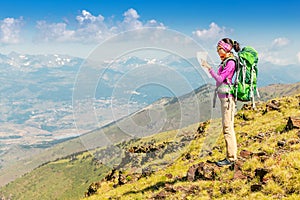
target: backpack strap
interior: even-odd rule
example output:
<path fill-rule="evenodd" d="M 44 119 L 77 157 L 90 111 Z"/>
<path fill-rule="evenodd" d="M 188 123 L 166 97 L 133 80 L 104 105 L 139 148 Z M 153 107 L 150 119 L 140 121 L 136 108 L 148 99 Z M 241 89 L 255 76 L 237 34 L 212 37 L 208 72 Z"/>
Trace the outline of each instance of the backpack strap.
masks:
<path fill-rule="evenodd" d="M 226 66 L 228 62 L 228 61 L 233 60 L 236 64 L 237 65 L 237 59 L 234 55 L 232 56 L 231 56 L 227 58 L 223 61 L 222 60 L 221 67 L 222 65 L 222 69 L 223 71 Z M 213 104 L 213 108 L 215 108 L 217 93 L 218 87 L 217 87 L 214 92 Z M 226 80 L 226 83 L 230 85 L 230 81 L 229 83 L 228 78 L 224 79 Z M 237 70 L 237 66 L 236 68 L 235 70 Z"/>
<path fill-rule="evenodd" d="M 229 61 L 232 60 L 234 61 L 236 65 L 235 70 L 235 72 L 237 72 L 238 58 L 237 60 L 236 56 L 232 55 L 234 56 L 231 56 L 227 58 L 223 61 L 222 60 L 221 67 L 222 65 L 222 69 L 223 71 Z M 225 79 L 228 84 L 231 84 L 228 82 L 228 78 Z"/>
<path fill-rule="evenodd" d="M 226 66 L 228 62 L 228 61 L 233 60 L 237 65 L 238 61 L 237 63 L 238 59 L 235 57 L 237 56 L 232 55 L 234 56 L 231 56 L 227 58 L 223 61 L 222 62 L 221 64 L 222 66 L 223 71 Z"/>
<path fill-rule="evenodd" d="M 237 83 L 239 72 L 240 60 L 238 56 L 233 55 L 225 59 L 222 63 L 222 67 L 223 71 L 229 61 L 232 60 L 235 62 L 235 71 L 237 74 L 234 81 L 232 86 L 236 89 L 234 89 L 234 94 L 233 94 L 235 98 L 235 102 L 237 102 Z M 230 84 L 228 80 L 228 78 L 226 78 L 226 82 L 229 84 Z"/>

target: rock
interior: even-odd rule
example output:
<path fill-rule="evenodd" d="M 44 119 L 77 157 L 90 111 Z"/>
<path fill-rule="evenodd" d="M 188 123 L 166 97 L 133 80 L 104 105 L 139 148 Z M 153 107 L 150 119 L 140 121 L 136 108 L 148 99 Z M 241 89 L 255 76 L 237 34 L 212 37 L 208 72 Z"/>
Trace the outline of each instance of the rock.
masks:
<path fill-rule="evenodd" d="M 174 178 L 173 177 L 173 175 L 169 173 L 170 174 L 166 174 L 165 176 L 170 179 Z"/>
<path fill-rule="evenodd" d="M 252 104 L 248 103 L 249 104 L 243 104 L 243 105 L 241 109 L 242 110 L 252 110 L 253 108 Z"/>
<path fill-rule="evenodd" d="M 255 138 L 260 139 L 261 140 L 265 138 L 265 133 L 260 133 L 256 135 Z"/>
<path fill-rule="evenodd" d="M 96 193 L 98 188 L 100 188 L 101 183 L 99 182 L 93 182 L 89 187 L 87 192 L 85 192 L 85 197 L 88 197 Z"/>
<path fill-rule="evenodd" d="M 205 136 L 205 131 L 207 127 L 210 123 L 210 121 L 204 121 L 206 122 L 201 122 L 198 127 L 197 131 L 197 135 L 196 133 L 195 138 L 197 138 Z"/>
<path fill-rule="evenodd" d="M 277 107 L 280 107 L 280 102 L 276 100 L 271 100 L 271 103 Z"/>
<path fill-rule="evenodd" d="M 110 173 L 104 178 L 106 181 L 110 181 L 115 178 L 115 174 L 116 170 L 114 167 L 111 172 L 112 173 Z"/>
<path fill-rule="evenodd" d="M 261 182 L 263 182 L 263 179 L 266 174 L 270 172 L 269 171 L 268 169 L 261 168 L 257 168 L 255 171 L 255 176 L 258 176 L 259 177 Z"/>
<path fill-rule="evenodd" d="M 260 184 L 253 184 L 255 185 L 251 185 L 251 192 L 255 192 L 263 190 L 262 189 L 262 185 Z"/>
<path fill-rule="evenodd" d="M 286 127 L 287 130 L 291 130 L 297 128 L 295 129 L 300 129 L 300 117 L 289 117 L 288 120 Z"/>
<path fill-rule="evenodd" d="M 240 156 L 243 158 L 247 158 L 246 159 L 251 157 L 253 153 L 247 150 L 243 150 L 240 152 Z"/>
<path fill-rule="evenodd" d="M 239 161 L 237 161 L 234 166 L 234 175 L 233 179 L 247 179 L 247 176 L 244 175 L 241 168 L 242 163 Z"/>
<path fill-rule="evenodd" d="M 153 169 L 149 166 L 150 167 L 146 167 L 142 169 L 142 177 L 146 177 L 150 176 L 154 173 Z"/>
<path fill-rule="evenodd" d="M 194 181 L 197 174 L 196 175 L 197 171 L 197 170 L 199 166 L 199 164 L 194 164 L 196 165 L 192 165 L 189 169 L 187 173 L 187 180 L 190 181 Z"/>
<path fill-rule="evenodd" d="M 288 142 L 288 145 L 294 145 L 299 143 L 300 142 L 299 139 L 292 139 L 288 140 L 287 144 Z"/>
<path fill-rule="evenodd" d="M 181 193 L 188 195 L 196 194 L 198 193 L 200 189 L 199 190 L 199 186 L 195 185 L 193 185 L 189 187 L 180 186 L 176 187 L 175 190 Z M 183 198 L 181 199 L 185 199 L 187 198 Z"/>
<path fill-rule="evenodd" d="M 239 119 L 241 119 L 245 121 L 249 121 L 254 119 L 255 118 L 248 113 L 241 113 L 238 115 Z"/>
<path fill-rule="evenodd" d="M 162 191 L 160 192 L 154 196 L 153 195 L 153 199 L 158 200 L 162 200 L 167 198 L 167 193 L 164 191 Z"/>
<path fill-rule="evenodd" d="M 185 158 L 188 160 L 192 158 L 190 157 L 192 157 L 190 153 L 187 153 L 185 156 Z"/>
<path fill-rule="evenodd" d="M 279 102 L 275 101 L 277 100 L 273 100 L 269 103 L 267 103 L 266 108 L 264 112 L 264 114 L 268 112 L 273 110 L 278 111 L 280 111 L 280 107 L 278 106 L 280 106 Z"/>
<path fill-rule="evenodd" d="M 122 171 L 119 171 L 118 184 L 119 185 L 123 185 L 127 182 L 126 178 L 123 174 Z"/>
<path fill-rule="evenodd" d="M 277 144 L 279 147 L 283 147 L 286 143 L 285 141 L 278 141 Z"/>
<path fill-rule="evenodd" d="M 165 184 L 165 189 L 164 187 L 165 191 L 173 193 L 176 193 L 176 191 L 172 185 L 170 184 Z"/>
<path fill-rule="evenodd" d="M 234 178 L 232 179 L 247 179 L 247 176 L 244 175 L 241 170 L 238 170 L 234 172 Z"/>
<path fill-rule="evenodd" d="M 214 180 L 216 175 L 214 165 L 209 164 L 202 162 L 199 163 L 194 165 L 190 167 L 187 173 L 187 179 L 188 181 L 203 180 Z"/>
<path fill-rule="evenodd" d="M 252 154 L 259 157 L 266 156 L 267 156 L 267 153 L 263 151 L 255 153 Z"/>

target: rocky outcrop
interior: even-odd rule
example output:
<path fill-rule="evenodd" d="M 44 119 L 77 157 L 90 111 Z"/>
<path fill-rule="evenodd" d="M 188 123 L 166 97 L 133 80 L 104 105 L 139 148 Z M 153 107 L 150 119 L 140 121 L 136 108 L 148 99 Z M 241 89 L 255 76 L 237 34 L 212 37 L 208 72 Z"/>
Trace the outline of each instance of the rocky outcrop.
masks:
<path fill-rule="evenodd" d="M 218 168 L 214 165 L 209 163 L 200 162 L 200 163 L 194 165 L 190 167 L 187 173 L 186 177 L 188 181 L 205 180 L 215 180 L 216 176 L 216 168 Z"/>
<path fill-rule="evenodd" d="M 298 129 L 300 129 L 300 116 L 294 117 L 296 116 L 290 116 L 288 119 L 288 121 L 286 127 L 287 130 Z"/>

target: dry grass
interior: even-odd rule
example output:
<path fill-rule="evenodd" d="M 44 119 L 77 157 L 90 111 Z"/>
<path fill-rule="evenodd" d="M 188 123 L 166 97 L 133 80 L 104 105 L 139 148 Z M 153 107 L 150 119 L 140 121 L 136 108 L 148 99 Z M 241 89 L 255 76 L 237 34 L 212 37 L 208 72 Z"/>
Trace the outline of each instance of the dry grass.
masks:
<path fill-rule="evenodd" d="M 243 161 L 241 167 L 243 174 L 248 177 L 245 179 L 233 179 L 235 171 L 225 167 L 218 170 L 216 179 L 212 181 L 204 180 L 200 180 L 193 182 L 186 181 L 184 178 L 189 167 L 200 162 L 206 162 L 207 159 L 216 160 L 223 158 L 225 154 L 223 137 L 220 135 L 216 142 L 212 151 L 212 155 L 200 158 L 198 156 L 206 138 L 198 138 L 192 141 L 186 151 L 170 165 L 155 172 L 151 175 L 129 183 L 114 188 L 109 182 L 103 182 L 96 195 L 86 198 L 91 200 L 100 199 L 156 199 L 158 194 L 167 193 L 167 199 L 300 199 L 300 141 L 297 134 L 299 130 L 292 130 L 284 132 L 285 125 L 289 116 L 300 116 L 299 98 L 295 97 L 297 96 L 274 99 L 280 103 L 280 111 L 272 110 L 265 112 L 266 107 L 266 103 L 259 103 L 256 110 L 242 110 L 237 113 L 235 123 L 235 128 L 237 135 L 239 145 L 239 151 L 243 150 L 247 150 L 253 153 L 264 152 L 265 156 L 256 156 L 254 155 L 249 158 L 239 158 Z M 268 170 L 268 173 L 261 179 L 255 175 L 255 170 L 260 168 Z M 251 191 L 252 185 L 259 185 L 262 187 L 256 191 Z M 183 159 L 188 151 L 192 158 L 188 160 Z M 285 141 L 285 145 L 281 147 L 278 145 L 278 141 Z M 166 174 L 172 174 L 172 178 L 166 177 Z M 176 191 L 169 191 L 169 187 L 174 188 Z M 211 131 L 221 131 L 217 129 L 207 129 Z M 185 131 L 192 131 L 196 129 L 193 128 Z"/>

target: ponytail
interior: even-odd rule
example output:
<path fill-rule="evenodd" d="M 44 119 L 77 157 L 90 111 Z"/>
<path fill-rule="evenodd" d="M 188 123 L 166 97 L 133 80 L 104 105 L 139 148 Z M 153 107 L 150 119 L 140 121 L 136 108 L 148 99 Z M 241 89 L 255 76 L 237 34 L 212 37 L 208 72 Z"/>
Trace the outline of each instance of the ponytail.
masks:
<path fill-rule="evenodd" d="M 235 52 L 239 52 L 241 50 L 240 47 L 239 43 L 237 41 L 233 41 L 233 47 L 235 51 Z"/>

